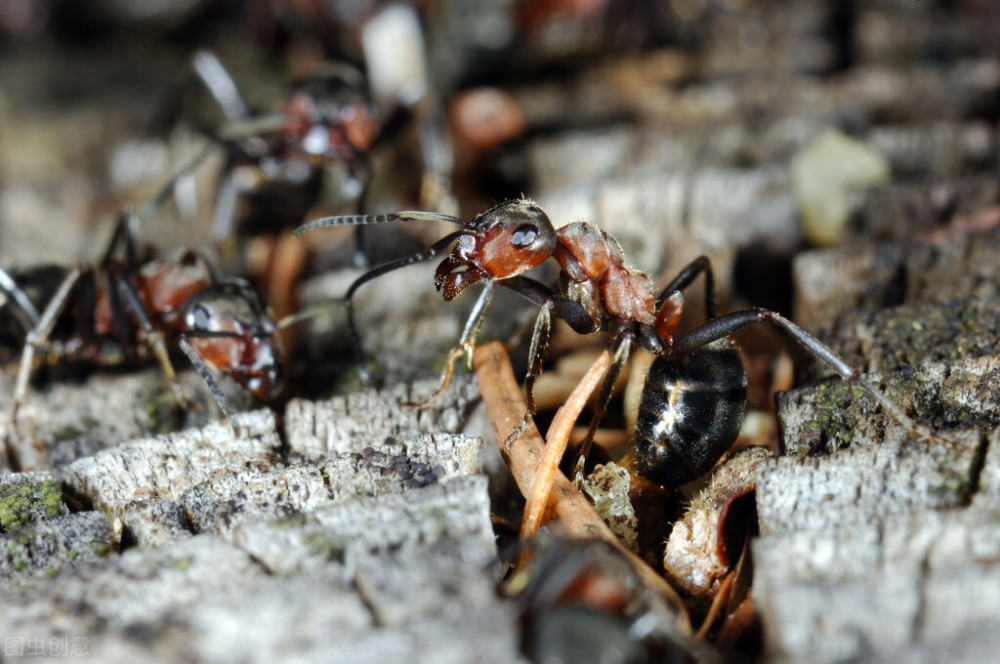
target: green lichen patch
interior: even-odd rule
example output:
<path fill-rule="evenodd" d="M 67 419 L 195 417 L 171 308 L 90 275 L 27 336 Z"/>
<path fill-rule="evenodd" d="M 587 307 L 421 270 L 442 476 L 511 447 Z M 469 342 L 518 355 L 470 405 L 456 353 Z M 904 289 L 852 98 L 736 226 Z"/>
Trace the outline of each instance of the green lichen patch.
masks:
<path fill-rule="evenodd" d="M 66 506 L 62 503 L 62 490 L 59 482 L 49 476 L 40 479 L 36 476 L 26 474 L 0 485 L 0 531 L 6 532 L 31 522 L 52 518 L 68 513 Z"/>

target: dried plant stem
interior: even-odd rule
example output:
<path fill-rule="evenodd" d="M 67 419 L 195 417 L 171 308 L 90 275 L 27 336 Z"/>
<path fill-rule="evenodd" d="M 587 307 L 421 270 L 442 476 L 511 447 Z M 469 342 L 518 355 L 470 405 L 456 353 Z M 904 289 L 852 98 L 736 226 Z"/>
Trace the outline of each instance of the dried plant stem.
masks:
<path fill-rule="evenodd" d="M 610 362 L 610 352 L 604 351 L 592 364 L 583 377 L 557 412 L 551 424 L 542 456 L 538 463 L 526 501 L 519 538 L 524 541 L 536 534 L 542 521 L 543 513 L 551 492 L 553 479 L 566 449 L 573 426 L 606 372 Z"/>
<path fill-rule="evenodd" d="M 594 511 L 587 500 L 560 471 L 555 471 L 551 484 L 551 492 L 543 511 L 543 521 L 549 525 L 557 523 L 566 536 L 601 539 L 617 547 L 631 562 L 643 584 L 662 595 L 667 602 L 676 609 L 678 616 L 678 628 L 688 635 L 691 631 L 689 618 L 680 597 L 670 584 L 636 555 L 628 551 Z M 518 382 L 513 373 L 506 351 L 500 342 L 492 342 L 476 349 L 474 362 L 481 391 L 497 441 L 504 441 L 521 423 L 527 407 Z M 523 495 L 529 496 L 539 461 L 543 454 L 544 441 L 532 421 L 521 436 L 511 443 L 507 460 L 512 474 Z"/>

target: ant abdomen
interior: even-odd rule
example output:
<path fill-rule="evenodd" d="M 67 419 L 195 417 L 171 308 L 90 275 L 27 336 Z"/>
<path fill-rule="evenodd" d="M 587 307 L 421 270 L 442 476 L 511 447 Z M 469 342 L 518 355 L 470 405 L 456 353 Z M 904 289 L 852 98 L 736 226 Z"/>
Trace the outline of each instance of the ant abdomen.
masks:
<path fill-rule="evenodd" d="M 704 476 L 730 447 L 737 437 L 743 421 L 746 407 L 747 375 L 739 353 L 729 340 L 724 338 L 676 358 L 657 357 L 649 368 L 640 401 L 636 425 L 636 446 L 640 473 L 651 480 L 669 487 L 676 487 Z"/>

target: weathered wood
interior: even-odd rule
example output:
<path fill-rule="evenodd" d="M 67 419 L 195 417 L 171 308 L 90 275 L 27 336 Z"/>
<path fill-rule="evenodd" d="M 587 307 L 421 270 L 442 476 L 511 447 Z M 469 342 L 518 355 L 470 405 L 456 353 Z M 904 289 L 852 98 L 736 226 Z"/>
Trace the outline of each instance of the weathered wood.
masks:
<path fill-rule="evenodd" d="M 288 404 L 285 422 L 291 452 L 315 460 L 346 453 L 360 454 L 365 448 L 433 432 L 458 432 L 479 400 L 476 382 L 464 376 L 455 376 L 444 394 L 423 408 L 418 406 L 438 388 L 439 380 L 427 379 L 414 384 L 400 384 L 385 391 L 365 390 L 321 402 L 294 400 Z"/>
<path fill-rule="evenodd" d="M 996 375 L 1000 367 L 1000 357 L 987 356 L 948 362 L 933 362 L 884 376 L 870 375 L 868 379 L 898 405 L 933 430 L 947 431 L 974 427 L 992 428 L 1000 423 L 1000 401 L 997 397 Z M 904 432 L 898 424 L 879 410 L 869 395 L 859 388 L 849 386 L 835 376 L 814 385 L 782 392 L 776 399 L 785 453 L 793 456 L 829 453 L 857 442 L 868 444 L 899 439 Z"/>
<path fill-rule="evenodd" d="M 976 493 L 971 502 L 958 500 L 966 491 L 957 491 L 949 472 L 933 467 L 932 455 L 905 446 L 885 445 L 880 447 L 851 450 L 826 459 L 785 459 L 759 467 L 758 495 L 762 536 L 755 544 L 755 593 L 771 647 L 776 654 L 797 661 L 897 661 L 902 651 L 940 662 L 932 653 L 976 653 L 996 644 L 996 617 L 1000 602 L 1000 532 L 995 495 Z M 995 431 L 986 442 L 993 451 L 1000 435 Z M 995 490 L 995 470 L 991 470 L 988 485 Z"/>
<path fill-rule="evenodd" d="M 12 428 L 9 416 L 13 397 L 13 374 L 0 372 L 0 439 L 5 440 L 21 470 L 60 469 L 78 459 L 87 457 L 128 440 L 173 431 L 185 425 L 194 426 L 222 418 L 210 392 L 201 377 L 194 370 L 182 370 L 177 378 L 189 407 L 184 411 L 178 406 L 162 372 L 156 367 L 130 374 L 98 373 L 79 383 L 65 380 L 53 382 L 42 390 L 30 389 L 18 415 L 17 426 Z"/>
<path fill-rule="evenodd" d="M 1000 230 L 990 230 L 977 233 L 960 234 L 948 239 L 934 242 L 892 242 L 839 249 L 809 251 L 798 255 L 793 262 L 796 320 L 805 327 L 814 329 L 829 326 L 840 316 L 854 310 L 874 311 L 891 305 L 925 303 L 944 304 L 955 298 L 993 300 L 997 299 L 1000 268 L 995 258 L 1000 245 Z"/>

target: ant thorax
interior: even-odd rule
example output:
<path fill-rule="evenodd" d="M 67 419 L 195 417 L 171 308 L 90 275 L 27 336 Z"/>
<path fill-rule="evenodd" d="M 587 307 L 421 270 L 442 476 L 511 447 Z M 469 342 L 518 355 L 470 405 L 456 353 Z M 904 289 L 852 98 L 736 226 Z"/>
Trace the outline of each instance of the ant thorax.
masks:
<path fill-rule="evenodd" d="M 557 229 L 559 244 L 554 255 L 569 280 L 567 295 L 584 305 L 594 316 L 594 307 L 601 303 L 605 312 L 611 316 L 650 326 L 655 323 L 656 299 L 654 285 L 648 276 L 628 265 L 620 245 L 614 238 L 598 227 L 584 222 L 575 222 Z"/>

